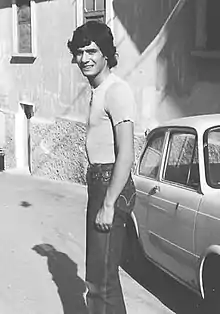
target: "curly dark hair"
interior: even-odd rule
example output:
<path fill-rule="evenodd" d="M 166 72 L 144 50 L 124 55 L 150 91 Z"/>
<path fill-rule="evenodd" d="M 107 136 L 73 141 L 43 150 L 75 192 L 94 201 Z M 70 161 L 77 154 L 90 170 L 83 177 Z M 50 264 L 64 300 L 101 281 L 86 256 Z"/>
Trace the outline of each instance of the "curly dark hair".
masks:
<path fill-rule="evenodd" d="M 117 65 L 116 51 L 116 47 L 114 45 L 113 40 L 113 36 L 110 28 L 104 23 L 97 21 L 91 20 L 79 27 L 73 32 L 73 36 L 71 40 L 68 40 L 67 45 L 70 51 L 75 58 L 77 51 L 77 49 L 91 44 L 91 42 L 95 42 L 100 49 L 103 54 L 107 59 L 108 67 L 111 68 Z"/>

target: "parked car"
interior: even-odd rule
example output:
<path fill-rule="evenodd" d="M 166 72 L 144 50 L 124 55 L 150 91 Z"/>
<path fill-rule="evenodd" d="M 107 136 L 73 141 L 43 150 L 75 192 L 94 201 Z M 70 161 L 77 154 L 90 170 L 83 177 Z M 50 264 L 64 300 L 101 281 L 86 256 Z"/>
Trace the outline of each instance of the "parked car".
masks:
<path fill-rule="evenodd" d="M 146 143 L 137 165 L 134 177 L 137 192 L 136 203 L 132 216 L 137 236 L 147 257 L 157 265 L 179 281 L 201 294 L 202 298 L 214 302 L 220 299 L 220 176 L 220 114 L 180 118 L 167 122 L 152 130 L 146 137 Z"/>

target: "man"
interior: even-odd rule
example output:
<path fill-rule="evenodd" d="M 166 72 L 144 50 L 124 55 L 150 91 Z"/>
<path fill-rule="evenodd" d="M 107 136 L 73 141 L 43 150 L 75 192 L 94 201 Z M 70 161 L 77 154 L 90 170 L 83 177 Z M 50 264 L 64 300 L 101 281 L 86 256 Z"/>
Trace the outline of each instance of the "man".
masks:
<path fill-rule="evenodd" d="M 126 222 L 129 214 L 133 208 L 135 200 L 135 189 L 130 172 L 134 158 L 133 135 L 134 107 L 134 98 L 128 84 L 111 72 L 111 68 L 117 65 L 116 49 L 113 43 L 113 37 L 110 29 L 105 23 L 90 21 L 75 30 L 72 40 L 68 42 L 68 46 L 83 75 L 87 78 L 91 86 L 91 91 L 90 111 L 87 126 L 86 148 L 89 164 L 87 175 L 88 190 L 86 252 L 86 280 L 88 289 L 87 303 L 90 314 L 125 314 L 126 311 L 119 278 L 118 269 L 120 262 L 123 242 L 125 235 Z"/>

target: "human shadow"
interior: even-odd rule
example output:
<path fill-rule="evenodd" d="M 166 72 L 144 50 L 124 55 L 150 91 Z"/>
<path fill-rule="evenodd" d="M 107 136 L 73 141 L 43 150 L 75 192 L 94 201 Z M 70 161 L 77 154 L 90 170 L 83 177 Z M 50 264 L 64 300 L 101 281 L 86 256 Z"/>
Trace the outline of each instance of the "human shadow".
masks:
<path fill-rule="evenodd" d="M 117 16 L 129 35 L 139 52 L 143 53 L 144 51 L 153 40 L 156 36 L 166 20 L 170 12 L 173 8 L 177 1 L 178 0 L 165 1 L 166 5 L 165 6 L 163 0 L 151 1 L 153 0 L 113 0 L 114 11 Z"/>
<path fill-rule="evenodd" d="M 163 85 L 165 95 L 169 94 L 173 95 L 174 94 L 180 97 L 189 95 L 190 94 L 197 79 L 196 58 L 193 57 L 191 52 L 195 49 L 195 42 L 193 30 L 195 29 L 195 1 L 186 1 L 176 15 L 174 19 L 173 17 L 166 26 L 166 41 L 157 58 L 158 64 L 163 65 L 166 70 L 166 80 L 161 82 Z M 183 104 L 180 109 L 185 115 L 185 104 Z"/>
<path fill-rule="evenodd" d="M 147 290 L 157 298 L 168 308 L 172 311 L 177 314 L 187 314 L 185 313 L 194 314 L 202 313 L 200 311 L 201 300 L 199 296 L 191 291 L 187 288 L 172 278 L 167 274 L 147 259 L 144 253 L 142 248 L 137 240 L 131 244 L 130 237 L 126 237 L 128 242 L 125 246 L 125 250 L 129 250 L 130 252 L 128 255 L 124 250 L 124 257 L 122 261 L 121 266 L 129 275 L 143 287 Z"/>
<path fill-rule="evenodd" d="M 50 244 L 42 243 L 44 244 L 35 245 L 32 249 L 40 255 L 42 256 L 46 256 L 47 258 L 48 269 L 52 276 L 52 280 L 53 280 L 57 287 L 59 296 L 62 303 L 63 309 L 64 314 L 71 314 L 75 313 L 80 314 L 86 314 L 88 313 L 87 309 L 83 295 L 86 289 L 85 284 L 81 278 L 77 274 L 77 267 L 76 263 L 71 260 L 66 254 L 58 251 Z"/>
<path fill-rule="evenodd" d="M 0 0 L 0 9 L 4 9 L 7 8 L 12 7 L 12 1 L 8 0 Z"/>

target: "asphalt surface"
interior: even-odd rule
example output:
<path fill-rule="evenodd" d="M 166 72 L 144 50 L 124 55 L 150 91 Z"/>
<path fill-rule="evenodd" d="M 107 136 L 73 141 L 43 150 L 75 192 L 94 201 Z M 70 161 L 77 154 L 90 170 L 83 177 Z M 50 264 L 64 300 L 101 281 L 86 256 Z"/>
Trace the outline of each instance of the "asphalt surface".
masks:
<path fill-rule="evenodd" d="M 86 309 L 84 300 L 85 286 L 84 282 L 85 230 L 86 188 L 76 184 L 52 181 L 12 172 L 0 172 L 0 262 L 0 314 L 86 314 Z M 128 314 L 169 314 L 174 313 L 183 314 L 194 313 L 194 307 L 198 300 L 194 295 L 158 270 L 140 255 L 135 265 L 129 264 L 124 265 L 125 270 L 120 269 L 120 275 Z"/>

